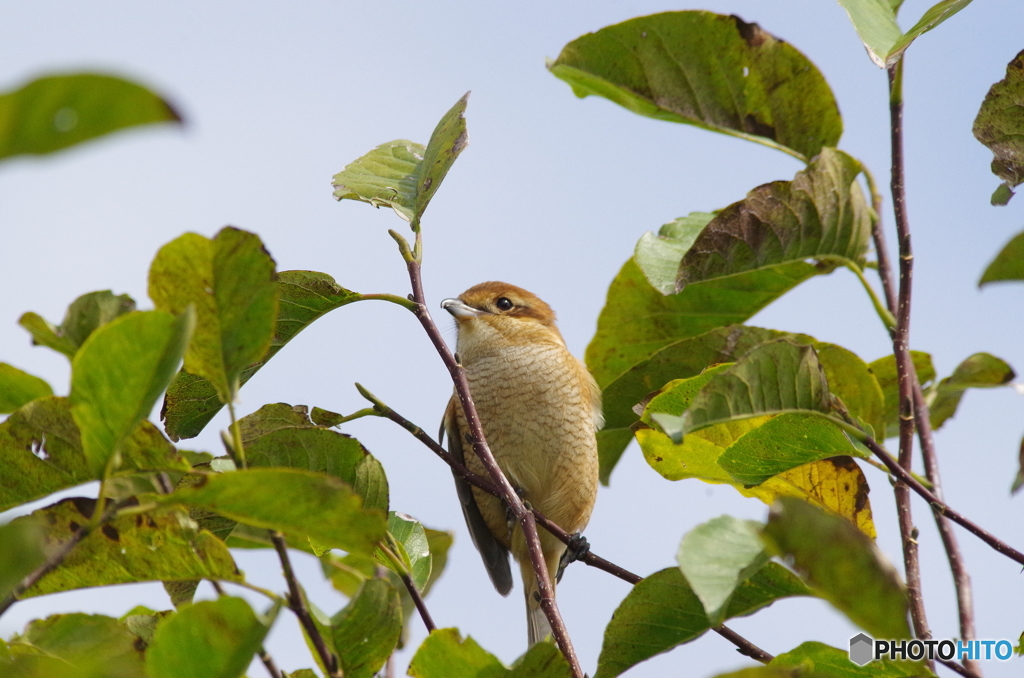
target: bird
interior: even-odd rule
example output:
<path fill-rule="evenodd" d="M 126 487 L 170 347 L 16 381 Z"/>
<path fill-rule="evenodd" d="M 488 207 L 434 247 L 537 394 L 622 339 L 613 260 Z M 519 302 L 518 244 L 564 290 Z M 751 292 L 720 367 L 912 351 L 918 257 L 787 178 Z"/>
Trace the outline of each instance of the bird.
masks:
<path fill-rule="evenodd" d="M 444 299 L 440 305 L 456 319 L 457 336 L 456 355 L 463 366 L 486 440 L 500 468 L 521 498 L 572 535 L 587 527 L 596 500 L 599 470 L 596 434 L 603 424 L 600 390 L 585 365 L 569 352 L 549 305 L 525 289 L 503 282 L 491 281 L 475 285 L 456 298 Z M 502 500 L 474 486 L 453 472 L 456 487 L 470 534 L 496 590 L 505 597 L 513 586 L 508 554 L 519 564 L 526 602 L 529 646 L 546 638 L 552 630 L 540 605 L 539 588 L 522 529 Z M 457 393 L 452 396 L 445 411 L 440 438 L 447 434 L 449 452 L 473 472 L 487 477 L 486 470 L 468 442 L 466 418 Z M 552 587 L 566 545 L 542 528 L 537 531 Z"/>

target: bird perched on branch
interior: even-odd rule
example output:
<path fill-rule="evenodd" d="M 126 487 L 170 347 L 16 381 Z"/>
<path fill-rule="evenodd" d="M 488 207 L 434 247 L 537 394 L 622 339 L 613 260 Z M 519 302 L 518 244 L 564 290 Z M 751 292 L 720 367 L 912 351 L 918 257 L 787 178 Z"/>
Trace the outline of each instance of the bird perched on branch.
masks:
<path fill-rule="evenodd" d="M 595 432 L 603 425 L 599 389 L 584 365 L 568 351 L 549 305 L 528 291 L 503 282 L 484 282 L 468 289 L 458 299 L 445 299 L 440 305 L 457 320 L 457 352 L 467 377 L 486 440 L 500 468 L 521 498 L 568 532 L 577 534 L 587 525 L 597 496 L 598 460 Z M 537 578 L 530 559 L 523 532 L 502 500 L 454 477 L 469 531 L 497 591 L 506 596 L 512 587 L 509 551 L 520 565 L 527 608 L 529 645 L 544 639 L 552 630 L 541 608 Z M 488 476 L 482 463 L 467 441 L 468 426 L 458 394 L 451 398 L 444 416 L 443 431 L 447 433 L 450 452 L 476 474 Z M 552 587 L 566 545 L 542 528 L 537 530 Z"/>

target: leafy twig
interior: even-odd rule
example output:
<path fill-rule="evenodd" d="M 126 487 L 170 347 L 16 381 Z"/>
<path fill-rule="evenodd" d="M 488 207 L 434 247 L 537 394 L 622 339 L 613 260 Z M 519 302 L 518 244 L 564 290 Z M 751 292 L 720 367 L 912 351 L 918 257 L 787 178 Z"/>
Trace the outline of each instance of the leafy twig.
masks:
<path fill-rule="evenodd" d="M 338 666 L 338 659 L 328 647 L 313 619 L 302 594 L 288 555 L 286 542 L 281 534 L 275 532 L 270 536 L 278 554 L 289 589 L 287 600 L 289 607 L 299 620 L 315 648 L 319 656 L 326 673 L 332 678 L 342 678 L 342 674 Z"/>
<path fill-rule="evenodd" d="M 416 227 L 416 241 L 413 250 L 401 235 L 394 231 L 388 232 L 396 241 L 406 264 L 412 288 L 412 300 L 416 305 L 414 312 L 451 375 L 465 415 L 473 448 L 501 496 L 521 526 L 538 582 L 540 604 L 551 626 L 553 635 L 576 678 L 584 678 L 584 674 L 559 611 L 541 548 L 534 515 L 528 510 L 499 467 L 487 443 L 464 370 L 447 346 L 427 308 L 422 283 L 420 257 L 422 251 L 420 230 Z"/>
<path fill-rule="evenodd" d="M 399 575 L 402 580 L 420 615 L 429 634 L 437 629 L 426 606 L 423 598 L 420 592 L 408 573 L 403 572 Z"/>
<path fill-rule="evenodd" d="M 443 447 L 428 435 L 424 430 L 407 419 L 387 405 L 357 382 L 356 387 L 360 394 L 372 403 L 379 414 L 393 421 L 409 432 L 444 461 L 462 478 L 483 490 L 496 496 L 502 495 L 488 479 L 473 473 L 456 459 Z M 591 567 L 602 570 L 631 584 L 635 585 L 641 581 L 641 577 L 603 558 L 589 550 L 578 559 Z M 741 653 L 763 663 L 769 663 L 774 657 L 724 625 L 720 625 L 712 629 L 735 644 Z M 572 536 L 537 510 L 531 509 L 538 524 L 564 543 L 569 544 Z"/>

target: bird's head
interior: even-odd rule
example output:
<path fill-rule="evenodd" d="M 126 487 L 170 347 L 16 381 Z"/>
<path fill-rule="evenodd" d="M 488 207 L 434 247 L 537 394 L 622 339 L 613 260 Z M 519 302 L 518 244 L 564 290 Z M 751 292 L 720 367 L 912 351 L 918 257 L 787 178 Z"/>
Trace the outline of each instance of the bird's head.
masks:
<path fill-rule="evenodd" d="M 481 283 L 470 288 L 457 297 L 443 300 L 440 306 L 454 316 L 457 322 L 459 351 L 464 356 L 469 352 L 481 349 L 495 350 L 507 345 L 533 343 L 555 343 L 565 346 L 564 342 L 555 324 L 555 314 L 547 304 L 531 292 L 507 283 L 494 281 Z"/>

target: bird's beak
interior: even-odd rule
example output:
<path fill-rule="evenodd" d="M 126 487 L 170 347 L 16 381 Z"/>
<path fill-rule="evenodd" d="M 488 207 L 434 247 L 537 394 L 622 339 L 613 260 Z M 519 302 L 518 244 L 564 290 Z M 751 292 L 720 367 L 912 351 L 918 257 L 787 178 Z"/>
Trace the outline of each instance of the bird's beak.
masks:
<path fill-rule="evenodd" d="M 448 312 L 457 319 L 465 319 L 477 317 L 485 312 L 468 305 L 459 299 L 455 298 L 449 298 L 441 301 L 441 308 Z"/>

